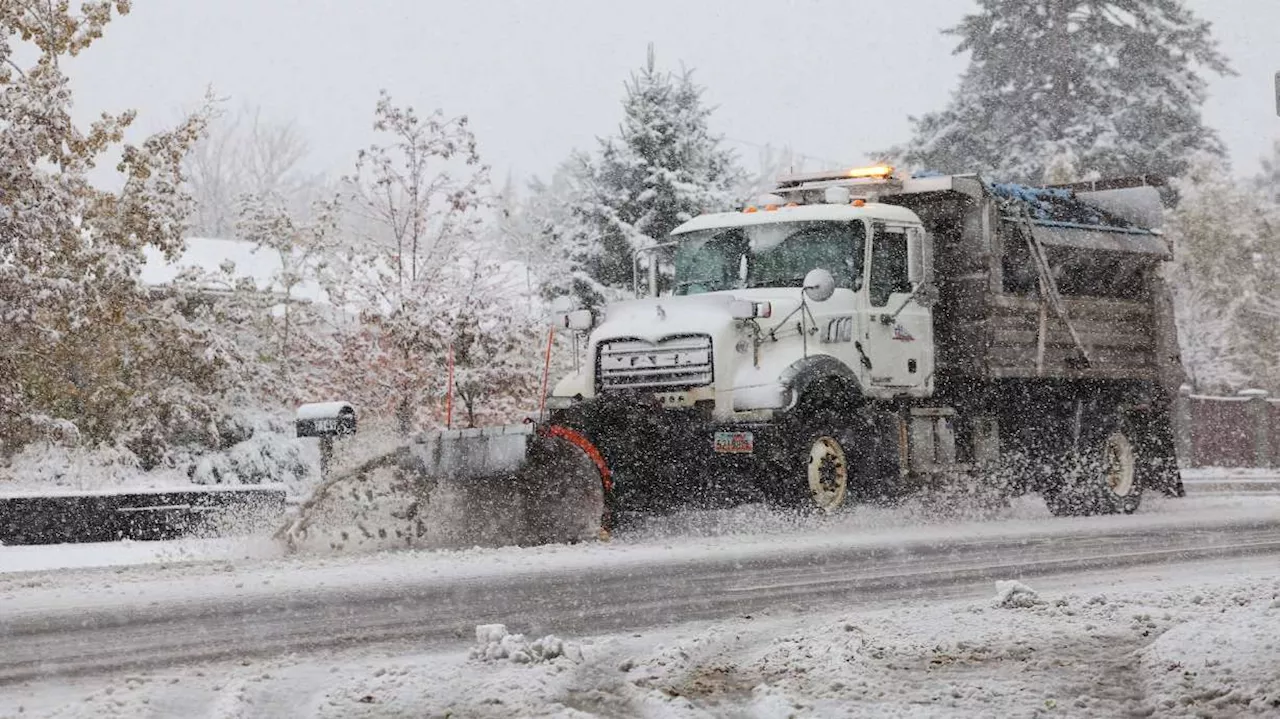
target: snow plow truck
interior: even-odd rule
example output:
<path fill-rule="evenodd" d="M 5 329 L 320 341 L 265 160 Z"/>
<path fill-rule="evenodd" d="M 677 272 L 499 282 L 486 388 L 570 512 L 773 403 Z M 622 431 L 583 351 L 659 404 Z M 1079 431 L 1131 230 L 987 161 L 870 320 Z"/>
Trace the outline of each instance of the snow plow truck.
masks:
<path fill-rule="evenodd" d="M 1172 251 L 1159 231 L 1163 184 L 1145 176 L 1046 188 L 996 183 L 975 175 L 902 175 L 887 165 L 781 177 L 772 193 L 739 211 L 703 214 L 676 228 L 666 243 L 636 253 L 636 299 L 557 315 L 559 330 L 576 334 L 577 370 L 555 383 L 540 419 L 522 425 L 424 434 L 397 455 L 402 478 L 428 502 L 430 492 L 448 484 L 470 494 L 469 511 L 482 516 L 493 502 L 519 503 L 524 542 L 559 541 L 606 531 L 631 514 L 759 501 L 780 507 L 828 514 L 859 502 L 885 502 L 940 483 L 961 483 L 1006 494 L 1039 492 L 1055 514 L 1130 513 L 1146 491 L 1182 495 L 1171 422 L 1171 401 L 1183 379 L 1171 301 L 1160 271 Z"/>

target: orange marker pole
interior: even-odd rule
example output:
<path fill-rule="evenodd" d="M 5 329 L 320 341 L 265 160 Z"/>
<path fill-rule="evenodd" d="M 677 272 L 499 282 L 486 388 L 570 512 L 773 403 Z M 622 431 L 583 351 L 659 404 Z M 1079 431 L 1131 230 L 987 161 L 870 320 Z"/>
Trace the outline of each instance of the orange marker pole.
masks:
<path fill-rule="evenodd" d="M 539 413 L 539 421 L 545 420 L 545 413 L 547 398 L 549 379 L 549 372 L 555 332 L 554 327 L 549 330 L 547 343 L 545 352 L 544 367 Z"/>
<path fill-rule="evenodd" d="M 447 351 L 447 385 L 446 408 L 446 429 L 451 429 L 451 424 L 453 404 L 454 384 L 454 364 L 453 347 L 450 342 Z"/>

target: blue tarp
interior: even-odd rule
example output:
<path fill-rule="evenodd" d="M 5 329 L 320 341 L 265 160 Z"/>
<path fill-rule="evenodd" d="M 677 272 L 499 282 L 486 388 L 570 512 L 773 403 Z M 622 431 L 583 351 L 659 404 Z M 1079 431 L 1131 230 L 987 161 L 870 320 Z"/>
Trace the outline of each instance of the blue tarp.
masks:
<path fill-rule="evenodd" d="M 1139 230 L 1134 225 L 1076 198 L 1072 191 L 1059 188 L 1042 188 L 1013 183 L 999 183 L 987 182 L 988 190 L 995 196 L 1025 205 L 1034 221 L 1080 227 L 1095 227 L 1100 229 Z"/>

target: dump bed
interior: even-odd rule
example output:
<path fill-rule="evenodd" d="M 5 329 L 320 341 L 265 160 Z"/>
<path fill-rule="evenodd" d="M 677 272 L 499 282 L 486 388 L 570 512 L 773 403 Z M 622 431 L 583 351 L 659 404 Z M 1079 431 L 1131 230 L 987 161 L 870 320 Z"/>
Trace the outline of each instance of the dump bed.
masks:
<path fill-rule="evenodd" d="M 980 379 L 1045 378 L 1158 381 L 1170 391 L 1182 382 L 1171 303 L 1159 269 L 1171 258 L 1170 248 L 1157 229 L 1162 207 L 1158 182 L 1145 177 L 1068 187 L 1038 188 L 987 182 L 976 176 L 942 176 L 907 180 L 878 199 L 911 208 L 922 218 L 934 239 L 934 271 L 941 299 L 934 307 L 939 376 Z"/>

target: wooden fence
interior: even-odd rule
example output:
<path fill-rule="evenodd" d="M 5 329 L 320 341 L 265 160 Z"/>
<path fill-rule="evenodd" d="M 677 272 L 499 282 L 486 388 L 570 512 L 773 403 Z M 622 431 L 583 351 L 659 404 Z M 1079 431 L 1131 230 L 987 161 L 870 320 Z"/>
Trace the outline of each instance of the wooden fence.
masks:
<path fill-rule="evenodd" d="M 1267 392 L 1260 390 L 1245 390 L 1235 396 L 1223 397 L 1183 393 L 1176 399 L 1174 423 L 1180 462 L 1184 467 L 1219 467 L 1264 468 L 1280 467 L 1280 400 L 1270 398 Z"/>

